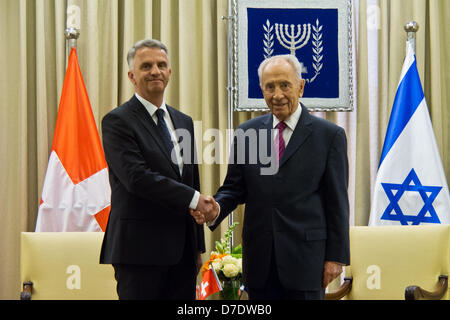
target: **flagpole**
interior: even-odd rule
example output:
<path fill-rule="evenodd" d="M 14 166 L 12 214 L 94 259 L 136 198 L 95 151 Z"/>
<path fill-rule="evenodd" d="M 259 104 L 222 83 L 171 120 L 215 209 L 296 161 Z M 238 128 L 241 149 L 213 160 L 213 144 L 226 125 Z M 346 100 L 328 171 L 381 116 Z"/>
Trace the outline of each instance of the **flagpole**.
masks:
<path fill-rule="evenodd" d="M 409 41 L 412 45 L 413 50 L 415 53 L 416 49 L 416 34 L 419 29 L 419 27 L 418 23 L 414 21 L 409 21 L 404 27 L 405 30 L 407 34 L 407 44 Z"/>
<path fill-rule="evenodd" d="M 66 67 L 67 69 L 68 58 L 73 47 L 76 49 L 77 47 L 77 41 L 80 35 L 79 29 L 73 27 L 69 27 L 65 29 L 65 37 L 67 41 L 66 48 L 67 52 L 66 53 Z"/>
<path fill-rule="evenodd" d="M 234 128 L 233 119 L 233 113 L 234 95 L 235 89 L 233 86 L 233 49 L 234 45 L 233 24 L 234 19 L 236 19 L 236 14 L 233 9 L 233 0 L 229 0 L 228 3 L 227 16 L 222 16 L 222 20 L 227 20 L 228 24 L 228 51 L 227 55 L 228 63 L 228 84 L 227 88 L 228 92 L 228 130 L 227 151 L 231 153 L 231 149 L 233 138 L 233 132 Z M 228 227 L 232 226 L 234 222 L 234 213 L 230 212 L 228 220 Z M 230 251 L 234 244 L 234 231 L 230 237 Z"/>
<path fill-rule="evenodd" d="M 72 48 L 77 48 L 77 40 L 80 36 L 81 22 L 81 10 L 79 6 L 72 4 L 69 5 L 67 0 L 66 1 L 66 22 L 65 37 L 67 41 L 66 44 L 66 69 L 68 64 L 68 59 Z"/>

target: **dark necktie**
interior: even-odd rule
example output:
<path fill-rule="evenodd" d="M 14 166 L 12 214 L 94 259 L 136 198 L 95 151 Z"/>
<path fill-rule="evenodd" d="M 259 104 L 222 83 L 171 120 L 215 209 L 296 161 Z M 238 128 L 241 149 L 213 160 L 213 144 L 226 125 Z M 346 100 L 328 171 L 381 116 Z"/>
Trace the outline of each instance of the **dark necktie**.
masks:
<path fill-rule="evenodd" d="M 282 157 L 284 153 L 285 149 L 285 141 L 283 137 L 283 132 L 284 130 L 287 126 L 285 122 L 279 122 L 276 127 L 278 130 L 278 136 L 276 139 L 275 144 L 275 148 L 278 154 L 278 159 L 279 161 Z"/>
<path fill-rule="evenodd" d="M 164 115 L 165 111 L 163 109 L 159 108 L 156 112 L 157 118 L 158 118 L 158 122 L 157 126 L 160 131 L 163 138 L 163 142 L 170 156 L 174 147 L 168 128 L 166 123 L 164 119 Z"/>

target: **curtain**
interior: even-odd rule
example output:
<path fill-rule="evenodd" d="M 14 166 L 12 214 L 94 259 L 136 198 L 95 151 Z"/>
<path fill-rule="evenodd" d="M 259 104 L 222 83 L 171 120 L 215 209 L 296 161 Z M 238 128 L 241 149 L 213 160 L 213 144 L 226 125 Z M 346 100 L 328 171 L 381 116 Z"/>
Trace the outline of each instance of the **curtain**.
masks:
<path fill-rule="evenodd" d="M 220 18 L 227 15 L 228 0 L 219 0 L 0 0 L 0 117 L 0 284 L 0 299 L 18 299 L 21 286 L 19 279 L 20 231 L 34 231 L 38 206 L 51 147 L 67 57 L 64 34 L 67 7 L 73 4 L 80 7 L 81 17 L 77 52 L 81 68 L 98 128 L 102 117 L 109 111 L 130 98 L 134 90 L 127 77 L 126 53 L 137 40 L 145 38 L 157 38 L 168 46 L 173 73 L 165 97 L 167 103 L 192 116 L 203 155 L 200 170 L 202 194 L 214 194 L 225 178 L 226 164 L 216 164 L 206 161 L 211 155 L 206 147 L 213 142 L 212 128 L 219 129 L 222 137 L 226 138 L 228 126 L 227 59 L 227 21 Z M 403 29 L 404 24 L 413 19 L 421 25 L 417 37 L 417 56 L 419 69 L 446 175 L 450 177 L 449 111 L 450 91 L 450 30 L 445 25 L 445 18 L 450 15 L 450 3 L 445 0 L 355 0 L 355 54 L 357 105 L 355 111 L 350 113 L 315 113 L 345 127 L 349 143 L 351 225 L 367 225 L 371 200 L 371 191 L 405 52 L 406 35 Z M 226 222 L 214 233 L 205 228 L 208 253 L 227 229 Z M 244 208 L 240 207 L 234 212 L 234 220 L 240 223 L 235 232 L 235 242 L 240 243 Z M 260 113 L 233 112 L 234 127 Z M 226 139 L 221 152 L 226 161 Z"/>

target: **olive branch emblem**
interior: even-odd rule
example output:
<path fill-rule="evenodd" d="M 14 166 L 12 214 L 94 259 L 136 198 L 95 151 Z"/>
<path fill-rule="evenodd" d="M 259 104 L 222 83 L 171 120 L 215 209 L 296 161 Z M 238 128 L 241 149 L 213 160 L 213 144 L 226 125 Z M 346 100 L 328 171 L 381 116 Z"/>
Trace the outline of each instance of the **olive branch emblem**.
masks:
<path fill-rule="evenodd" d="M 324 56 L 323 55 L 323 46 L 322 33 L 323 25 L 319 25 L 319 21 L 317 18 L 316 23 L 317 24 L 312 26 L 313 31 L 312 38 L 313 36 L 312 46 L 313 44 L 312 50 L 314 54 L 313 57 L 314 62 L 313 64 L 313 68 L 315 71 L 315 75 L 310 79 L 306 79 L 307 83 L 312 83 L 317 77 L 322 69 L 323 65 L 322 61 Z"/>
<path fill-rule="evenodd" d="M 265 59 L 269 58 L 272 56 L 273 52 L 273 43 L 274 45 L 273 38 L 274 36 L 272 32 L 273 32 L 273 25 L 271 25 L 269 20 L 267 19 L 266 23 L 263 27 L 265 32 L 264 35 L 264 41 L 263 39 L 264 46 L 264 50 L 265 54 L 264 55 Z"/>

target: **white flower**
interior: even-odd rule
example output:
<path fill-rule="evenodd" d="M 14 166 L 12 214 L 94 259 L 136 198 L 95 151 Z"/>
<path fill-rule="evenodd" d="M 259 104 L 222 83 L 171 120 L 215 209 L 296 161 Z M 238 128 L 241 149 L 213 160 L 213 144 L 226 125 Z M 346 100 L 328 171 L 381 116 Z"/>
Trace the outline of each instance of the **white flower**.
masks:
<path fill-rule="evenodd" d="M 235 258 L 230 255 L 227 255 L 223 257 L 223 265 L 230 264 L 234 264 L 232 265 L 238 266 L 238 259 Z"/>
<path fill-rule="evenodd" d="M 218 259 L 220 258 L 216 259 L 211 262 L 212 266 L 217 273 L 220 269 L 221 271 L 222 265 L 222 259 Z"/>
<path fill-rule="evenodd" d="M 232 263 L 227 263 L 229 264 L 224 264 L 223 268 L 223 272 L 226 277 L 231 278 L 237 276 L 239 272 L 239 267 Z"/>
<path fill-rule="evenodd" d="M 242 258 L 239 258 L 238 261 L 238 266 L 237 264 L 239 271 L 239 273 L 242 273 Z"/>

